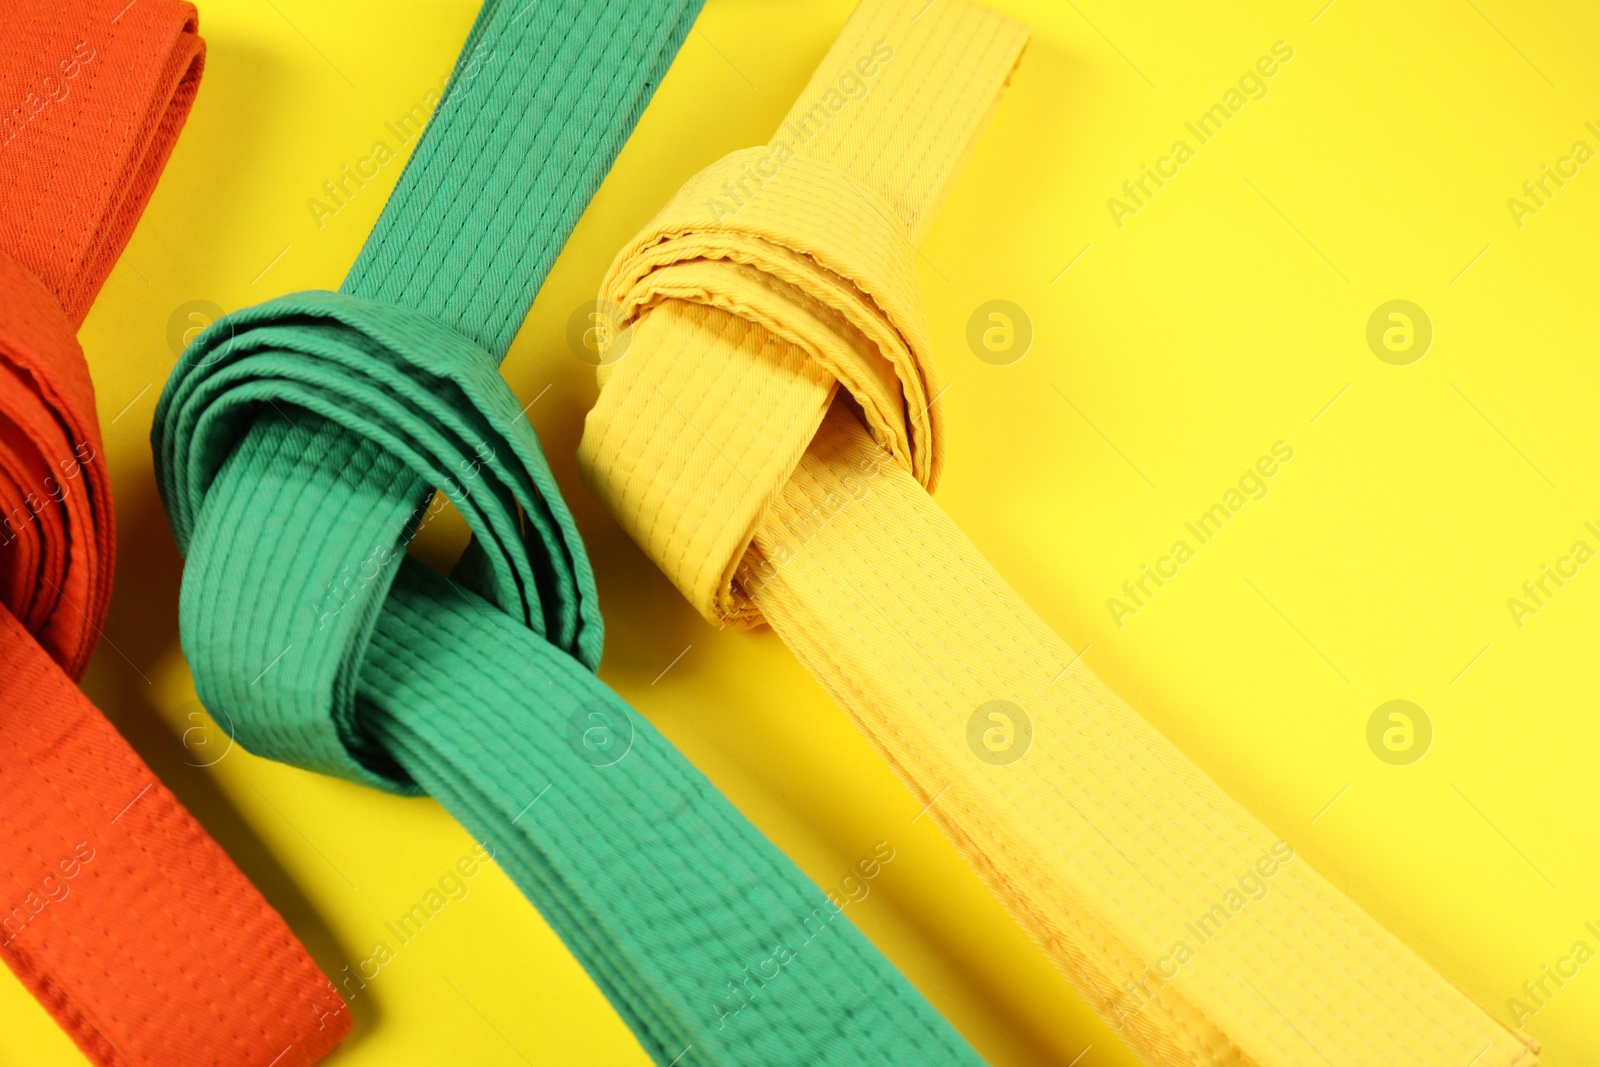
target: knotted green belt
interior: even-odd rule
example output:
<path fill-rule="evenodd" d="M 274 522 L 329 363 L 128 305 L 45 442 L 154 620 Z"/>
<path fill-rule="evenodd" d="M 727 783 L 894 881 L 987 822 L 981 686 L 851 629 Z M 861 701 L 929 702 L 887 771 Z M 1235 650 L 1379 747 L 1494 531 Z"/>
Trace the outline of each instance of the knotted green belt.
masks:
<path fill-rule="evenodd" d="M 242 744 L 259 754 L 399 793 L 433 795 L 482 840 L 579 959 L 660 1064 L 976 1064 L 974 1053 L 808 880 L 647 723 L 594 677 L 603 641 L 595 585 L 582 544 L 519 402 L 496 371 L 538 288 L 690 27 L 701 0 L 488 0 L 466 42 L 447 93 L 342 291 L 291 294 L 218 320 L 187 352 L 165 387 L 152 434 L 161 492 L 186 563 L 180 609 L 183 646 L 205 705 L 231 715 Z M 474 539 L 448 580 L 403 554 L 437 486 L 472 526 Z"/>

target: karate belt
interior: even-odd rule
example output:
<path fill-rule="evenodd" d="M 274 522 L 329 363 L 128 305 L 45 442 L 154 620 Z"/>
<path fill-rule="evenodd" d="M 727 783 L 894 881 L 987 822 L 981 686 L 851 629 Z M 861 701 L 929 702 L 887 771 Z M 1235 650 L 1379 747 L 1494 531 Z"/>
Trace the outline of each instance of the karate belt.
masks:
<path fill-rule="evenodd" d="M 350 1014 L 284 922 L 76 685 L 96 645 L 110 596 L 115 542 L 112 503 L 92 384 L 76 333 L 144 209 L 193 103 L 205 57 L 193 6 L 172 0 L 13 2 L 0 43 L 0 200 L 0 956 L 92 1061 L 106 1067 L 304 1067 L 326 1056 L 350 1028 Z"/>
<path fill-rule="evenodd" d="M 497 371 L 537 290 L 692 25 L 700 0 L 508 0 L 483 6 L 442 101 L 341 291 L 289 295 L 222 318 L 196 338 L 165 387 L 152 433 L 161 492 L 186 563 L 179 613 L 184 647 L 204 704 L 232 717 L 240 744 L 261 755 L 395 792 L 432 795 L 482 841 L 582 963 L 651 1056 L 661 1064 L 974 1064 L 973 1052 L 829 901 L 646 722 L 596 678 L 603 635 L 590 562 L 519 401 Z M 404 555 L 438 488 L 470 525 L 475 538 L 448 579 Z"/>
<path fill-rule="evenodd" d="M 864 0 L 768 147 L 737 151 L 698 174 L 617 256 L 600 289 L 600 307 L 628 332 L 620 360 L 601 365 L 602 390 L 580 445 L 580 469 L 624 527 L 709 621 L 744 626 L 768 622 L 877 748 L 1012 915 L 1129 1045 L 1151 1064 L 1422 1064 L 1456 1067 L 1530 1063 L 1532 1051 L 1325 880 L 1082 665 L 931 500 L 941 463 L 942 417 L 916 275 L 917 245 L 1019 60 L 1026 28 L 969 0 Z"/>

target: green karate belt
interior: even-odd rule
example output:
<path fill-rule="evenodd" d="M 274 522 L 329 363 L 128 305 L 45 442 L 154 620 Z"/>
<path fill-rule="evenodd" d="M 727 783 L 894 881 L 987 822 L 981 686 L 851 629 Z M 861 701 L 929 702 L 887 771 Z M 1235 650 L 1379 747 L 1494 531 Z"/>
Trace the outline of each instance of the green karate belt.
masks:
<path fill-rule="evenodd" d="M 182 643 L 205 706 L 232 719 L 239 742 L 257 754 L 398 793 L 432 795 L 478 837 L 571 949 L 658 1064 L 978 1064 L 971 1049 L 827 899 L 644 719 L 596 678 L 603 633 L 590 563 L 521 405 L 497 371 L 542 281 L 690 29 L 702 0 L 489 0 L 470 32 L 443 100 L 341 291 L 292 294 L 222 318 L 197 338 L 166 383 L 152 433 L 160 490 L 186 564 L 180 606 Z M 404 554 L 436 488 L 449 495 L 475 536 L 448 580 Z"/>

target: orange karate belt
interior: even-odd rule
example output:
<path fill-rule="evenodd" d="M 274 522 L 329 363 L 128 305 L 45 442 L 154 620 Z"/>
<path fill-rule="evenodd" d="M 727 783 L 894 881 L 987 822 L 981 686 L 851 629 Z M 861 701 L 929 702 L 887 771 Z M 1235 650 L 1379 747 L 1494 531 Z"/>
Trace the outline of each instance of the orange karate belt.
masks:
<path fill-rule="evenodd" d="M 194 100 L 205 58 L 193 6 L 173 0 L 8 2 L 0 50 L 0 445 L 0 956 L 92 1061 L 108 1067 L 199 1065 L 304 1067 L 326 1056 L 350 1028 L 350 1013 L 284 922 L 75 684 L 90 659 L 109 602 L 114 546 L 113 515 L 92 386 L 76 331 L 140 217 Z"/>

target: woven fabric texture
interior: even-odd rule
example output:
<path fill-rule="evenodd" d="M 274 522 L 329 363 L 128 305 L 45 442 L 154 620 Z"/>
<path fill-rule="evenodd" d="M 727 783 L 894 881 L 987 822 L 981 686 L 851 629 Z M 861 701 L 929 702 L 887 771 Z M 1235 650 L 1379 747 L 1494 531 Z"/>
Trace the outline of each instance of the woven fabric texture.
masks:
<path fill-rule="evenodd" d="M 768 147 L 736 152 L 693 178 L 616 258 L 600 294 L 632 336 L 623 359 L 606 367 L 579 453 L 584 475 L 630 533 L 710 621 L 772 625 L 888 761 L 1015 918 L 1081 992 L 1147 1062 L 1164 1065 L 1527 1065 L 1531 1046 L 1488 1015 L 1323 878 L 1104 685 L 1016 594 L 931 499 L 942 452 L 940 405 L 918 288 L 916 244 L 994 106 L 1026 42 L 1024 27 L 969 0 L 865 0 Z"/>
<path fill-rule="evenodd" d="M 692 25 L 699 0 L 519 0 L 485 4 L 434 118 L 341 291 L 293 294 L 223 318 L 194 341 L 165 387 L 152 434 L 162 495 L 186 562 L 180 612 L 184 646 L 204 703 L 231 716 L 240 742 L 259 754 L 392 791 L 433 796 L 479 838 L 572 950 L 656 1061 L 663 1064 L 976 1064 L 970 1049 L 830 902 L 643 719 L 595 678 L 603 635 L 590 563 L 530 427 L 497 368 L 551 265 Z M 406 543 L 437 505 L 436 489 L 451 500 L 475 535 L 448 579 L 405 556 Z"/>
<path fill-rule="evenodd" d="M 89 373 L 75 333 L 144 208 L 194 100 L 205 56 L 191 4 L 145 0 L 136 7 L 74 0 L 50 3 L 30 1 L 9 7 L 0 49 L 0 101 L 16 104 L 0 120 L 0 605 L 0 955 L 93 1062 L 120 1067 L 304 1067 L 326 1056 L 350 1028 L 349 1012 L 286 925 L 75 684 L 98 639 L 109 601 L 115 539 L 110 495 Z"/>

